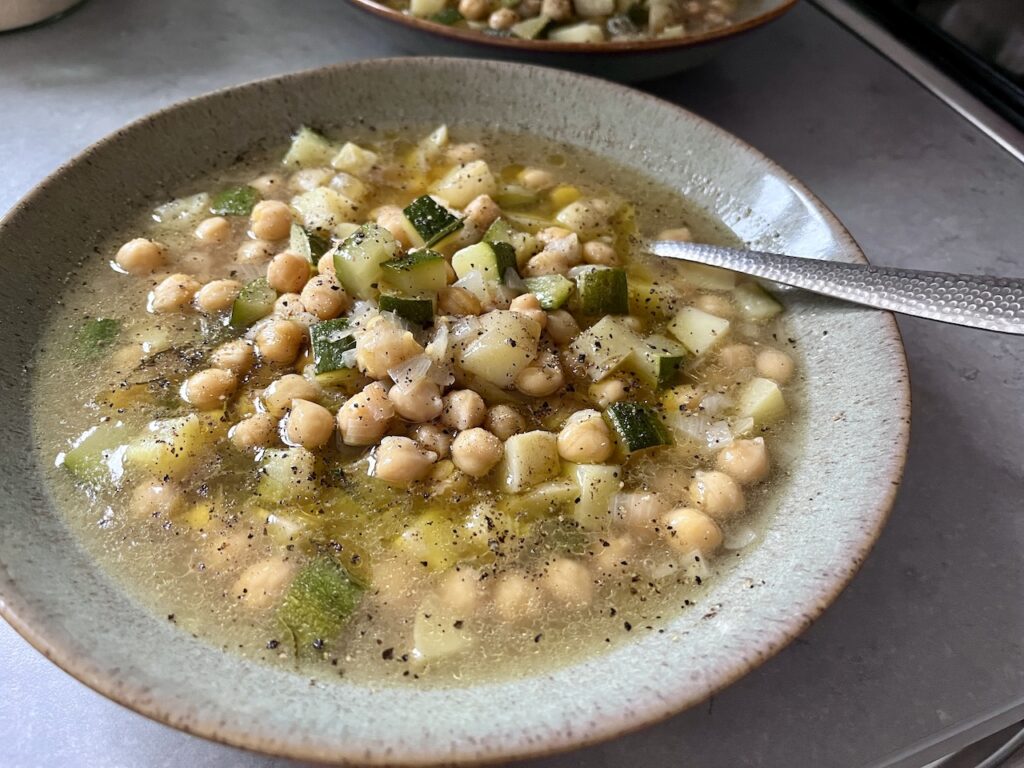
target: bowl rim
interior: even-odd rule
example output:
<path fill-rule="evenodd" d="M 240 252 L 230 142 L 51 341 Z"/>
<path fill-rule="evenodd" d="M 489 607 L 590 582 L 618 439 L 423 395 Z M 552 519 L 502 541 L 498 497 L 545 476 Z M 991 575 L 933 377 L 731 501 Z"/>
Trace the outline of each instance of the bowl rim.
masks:
<path fill-rule="evenodd" d="M 683 49 L 716 43 L 742 34 L 775 20 L 793 8 L 799 0 L 783 0 L 776 6 L 735 24 L 697 34 L 674 38 L 660 38 L 592 43 L 576 43 L 491 36 L 469 29 L 448 26 L 403 13 L 375 0 L 347 0 L 351 5 L 364 12 L 431 35 L 497 52 L 503 50 L 531 53 L 555 53 L 578 57 L 603 54 L 638 55 L 659 51 Z"/>
<path fill-rule="evenodd" d="M 709 686 L 706 695 L 699 699 L 661 698 L 653 705 L 619 719 L 607 718 L 560 740 L 536 744 L 507 744 L 505 749 L 484 755 L 464 753 L 441 758 L 411 752 L 366 754 L 327 752 L 315 744 L 275 739 L 257 730 L 238 728 L 170 710 L 138 685 L 119 683 L 91 667 L 86 657 L 82 657 L 46 630 L 46 622 L 21 597 L 5 562 L 0 561 L 0 615 L 18 634 L 55 665 L 102 696 L 157 723 L 216 742 L 262 754 L 326 764 L 423 766 L 428 765 L 489 765 L 568 752 L 623 736 L 663 721 L 719 693 L 785 649 L 823 614 L 859 571 L 880 536 L 892 512 L 904 472 L 909 450 L 911 405 L 909 370 L 903 338 L 893 313 L 879 312 L 884 334 L 895 343 L 894 372 L 901 386 L 893 394 L 893 407 L 900 415 L 889 464 L 878 471 L 887 491 L 874 508 L 875 526 L 861 530 L 855 546 L 831 580 L 801 612 L 781 619 L 776 633 L 758 651 L 754 659 L 743 659 Z M 92 154 L 118 142 L 124 132 L 140 129 L 183 106 L 213 102 L 231 94 L 262 87 L 266 83 L 300 82 L 319 73 L 364 67 L 443 63 L 473 66 L 473 60 L 437 56 L 433 57 L 387 57 L 343 62 L 245 82 L 185 98 L 135 119 L 87 146 L 48 174 L 0 218 L 0 236 L 10 220 L 25 213 L 73 167 L 89 164 Z M 815 208 L 838 241 L 861 263 L 869 263 L 859 246 L 831 209 L 802 183 L 763 153 L 709 120 L 661 98 L 600 78 L 533 65 L 492 60 L 486 63 L 498 67 L 540 71 L 571 79 L 581 79 L 606 89 L 648 101 L 702 123 L 731 141 L 736 147 L 772 168 L 794 191 Z"/>

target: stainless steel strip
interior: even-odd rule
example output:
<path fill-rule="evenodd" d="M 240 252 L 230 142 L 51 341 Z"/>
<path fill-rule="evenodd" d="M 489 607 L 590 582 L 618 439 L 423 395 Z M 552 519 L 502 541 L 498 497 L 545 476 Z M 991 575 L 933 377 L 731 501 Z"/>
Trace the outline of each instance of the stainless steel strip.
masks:
<path fill-rule="evenodd" d="M 1008 121 L 986 105 L 976 97 L 921 56 L 907 47 L 874 21 L 842 0 L 809 0 L 815 5 L 881 53 L 988 136 L 1019 161 L 1024 162 L 1024 134 Z"/>

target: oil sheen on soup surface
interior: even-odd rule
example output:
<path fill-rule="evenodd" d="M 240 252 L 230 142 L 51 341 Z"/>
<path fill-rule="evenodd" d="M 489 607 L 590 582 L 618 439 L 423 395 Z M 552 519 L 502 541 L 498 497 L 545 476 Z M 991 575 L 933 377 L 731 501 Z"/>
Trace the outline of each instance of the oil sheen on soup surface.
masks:
<path fill-rule="evenodd" d="M 664 263 L 636 252 L 635 235 L 732 243 L 733 236 L 662 186 L 577 150 L 504 134 L 450 135 L 441 129 L 327 138 L 303 128 L 288 149 L 193 184 L 149 213 L 131 216 L 100 257 L 88 257 L 54 316 L 39 354 L 34 416 L 37 440 L 61 506 L 89 552 L 160 616 L 229 650 L 326 676 L 435 683 L 499 678 L 569 663 L 638 634 L 657 632 L 682 611 L 699 620 L 706 583 L 756 539 L 765 487 L 785 463 L 788 389 L 795 370 L 780 324 L 781 305 L 758 286 L 718 270 Z"/>

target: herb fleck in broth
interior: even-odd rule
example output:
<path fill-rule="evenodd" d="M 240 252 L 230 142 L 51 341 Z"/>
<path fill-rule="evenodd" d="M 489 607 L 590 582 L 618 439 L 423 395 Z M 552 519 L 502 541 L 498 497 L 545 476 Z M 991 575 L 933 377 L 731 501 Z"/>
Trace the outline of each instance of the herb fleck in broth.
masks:
<path fill-rule="evenodd" d="M 700 618 L 703 586 L 758 536 L 765 493 L 792 453 L 783 397 L 796 402 L 778 303 L 751 283 L 702 268 L 679 268 L 633 252 L 630 235 L 653 236 L 667 228 L 700 241 L 733 244 L 735 236 L 663 186 L 573 148 L 510 135 L 448 136 L 440 129 L 417 142 L 418 133 L 364 135 L 356 146 L 301 132 L 282 165 L 280 152 L 180 190 L 183 196 L 129 222 L 100 258 L 86 262 L 51 323 L 40 352 L 34 393 L 36 437 L 61 507 L 90 553 L 156 613 L 234 653 L 348 679 L 439 684 L 501 678 L 569 663 L 639 634 L 659 631 L 683 610 Z M 288 283 L 286 250 L 310 260 L 293 296 L 257 281 Z M 120 244 L 138 236 L 163 245 L 126 254 Z M 296 344 L 268 328 L 282 321 L 299 329 Z M 259 199 L 292 204 L 252 209 Z"/>

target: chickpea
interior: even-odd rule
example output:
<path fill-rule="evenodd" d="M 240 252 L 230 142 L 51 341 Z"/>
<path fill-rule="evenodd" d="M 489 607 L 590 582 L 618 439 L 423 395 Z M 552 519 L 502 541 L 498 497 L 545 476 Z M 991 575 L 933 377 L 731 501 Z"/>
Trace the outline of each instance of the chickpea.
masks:
<path fill-rule="evenodd" d="M 322 256 L 317 263 L 317 272 L 321 275 L 336 277 L 333 252 L 329 251 Z"/>
<path fill-rule="evenodd" d="M 253 366 L 255 359 L 255 355 L 251 344 L 243 339 L 237 339 L 223 343 L 211 354 L 209 363 L 212 367 L 227 370 L 239 377 L 245 375 Z"/>
<path fill-rule="evenodd" d="M 562 309 L 548 312 L 546 330 L 554 342 L 560 346 L 565 346 L 572 342 L 580 333 L 580 328 L 574 317 L 568 312 Z"/>
<path fill-rule="evenodd" d="M 186 380 L 182 389 L 182 395 L 184 400 L 202 410 L 210 410 L 222 407 L 235 391 L 237 384 L 237 379 L 232 372 L 219 368 L 210 368 L 196 373 Z"/>
<path fill-rule="evenodd" d="M 130 503 L 130 509 L 135 516 L 140 518 L 151 517 L 168 517 L 180 511 L 185 506 L 185 496 L 179 485 L 170 479 L 162 480 L 151 479 L 142 482 L 133 491 Z"/>
<path fill-rule="evenodd" d="M 662 230 L 657 236 L 656 240 L 666 240 L 688 242 L 692 242 L 692 233 L 688 227 L 681 227 L 673 228 Z"/>
<path fill-rule="evenodd" d="M 390 232 L 401 245 L 407 249 L 413 246 L 413 237 L 409 229 L 409 225 L 401 208 L 393 205 L 385 205 L 375 210 L 375 219 L 377 224 Z"/>
<path fill-rule="evenodd" d="M 503 441 L 516 434 L 525 431 L 526 427 L 525 418 L 513 407 L 504 403 L 491 407 L 486 416 L 485 425 L 486 429 Z"/>
<path fill-rule="evenodd" d="M 269 362 L 285 365 L 293 363 L 297 357 L 306 338 L 306 331 L 302 326 L 290 320 L 272 320 L 264 325 L 257 333 L 255 338 L 257 350 L 261 358 Z"/>
<path fill-rule="evenodd" d="M 475 160 L 482 159 L 486 154 L 482 145 L 473 142 L 451 145 L 446 151 L 446 156 L 449 161 L 456 164 L 466 164 Z"/>
<path fill-rule="evenodd" d="M 116 264 L 124 271 L 134 275 L 144 275 L 152 272 L 164 265 L 166 253 L 166 247 L 158 242 L 142 238 L 136 238 L 129 241 L 120 247 L 115 257 Z"/>
<path fill-rule="evenodd" d="M 265 198 L 272 197 L 284 188 L 285 182 L 282 175 L 275 173 L 271 173 L 260 176 L 250 181 L 248 185 L 255 189 Z"/>
<path fill-rule="evenodd" d="M 292 220 L 292 214 L 288 205 L 284 202 L 273 200 L 263 200 L 255 205 L 250 215 L 250 224 L 253 234 L 259 239 L 271 241 L 280 240 L 289 236 Z"/>
<path fill-rule="evenodd" d="M 157 285 L 149 295 L 149 310 L 158 313 L 169 313 L 182 311 L 189 306 L 202 284 L 189 275 L 179 273 L 170 276 Z"/>
<path fill-rule="evenodd" d="M 310 266 L 307 259 L 289 251 L 285 251 L 273 257 L 267 268 L 267 280 L 270 286 L 281 293 L 298 293 L 310 278 Z"/>
<path fill-rule="evenodd" d="M 204 219 L 197 227 L 194 234 L 197 239 L 203 242 L 213 244 L 218 244 L 223 242 L 229 238 L 231 233 L 231 226 L 228 220 L 221 216 L 215 216 Z"/>
<path fill-rule="evenodd" d="M 262 263 L 272 258 L 274 254 L 274 249 L 272 244 L 262 240 L 252 240 L 244 243 L 239 247 L 236 253 L 236 261 L 245 264 L 255 264 Z"/>
<path fill-rule="evenodd" d="M 482 304 L 476 296 L 464 288 L 450 286 L 442 289 L 439 293 L 437 306 L 439 314 L 452 316 L 461 315 L 480 315 L 483 310 Z"/>
<path fill-rule="evenodd" d="M 463 212 L 465 225 L 482 232 L 488 228 L 501 214 L 501 209 L 489 195 L 484 194 L 476 197 L 466 206 Z"/>
<path fill-rule="evenodd" d="M 275 300 L 273 314 L 280 318 L 294 320 L 306 312 L 306 309 L 302 302 L 300 294 L 292 292 L 288 293 L 283 293 Z"/>
<path fill-rule="evenodd" d="M 318 275 L 309 280 L 303 288 L 300 295 L 301 301 L 306 310 L 317 316 L 321 321 L 335 318 L 351 307 L 352 301 L 332 273 L 328 275 Z"/>
<path fill-rule="evenodd" d="M 613 510 L 615 518 L 634 534 L 642 538 L 653 536 L 658 526 L 659 518 L 668 511 L 669 505 L 659 494 L 646 492 L 635 492 L 620 495 Z"/>
<path fill-rule="evenodd" d="M 542 0 L 541 7 L 541 15 L 546 16 L 554 21 L 566 21 L 572 17 L 573 13 L 573 7 L 572 0 Z"/>
<path fill-rule="evenodd" d="M 451 452 L 452 460 L 458 468 L 467 474 L 474 477 L 484 477 L 500 460 L 504 451 L 502 441 L 485 429 L 476 427 L 461 432 L 457 435 L 451 445 Z"/>
<path fill-rule="evenodd" d="M 509 309 L 531 318 L 539 324 L 543 330 L 547 325 L 548 316 L 546 312 L 542 309 L 538 297 L 532 293 L 525 293 L 515 298 L 510 302 Z"/>
<path fill-rule="evenodd" d="M 558 238 L 550 242 L 544 247 L 544 251 L 554 254 L 559 254 L 564 257 L 569 267 L 573 267 L 581 263 L 583 255 L 578 235 L 573 232 L 563 237 Z"/>
<path fill-rule="evenodd" d="M 459 0 L 458 7 L 459 13 L 468 20 L 475 21 L 479 21 L 485 18 L 490 11 L 490 3 L 486 0 Z"/>
<path fill-rule="evenodd" d="M 510 29 L 519 19 L 518 14 L 510 8 L 501 7 L 492 12 L 488 18 L 488 25 L 491 29 L 500 30 Z"/>
<path fill-rule="evenodd" d="M 521 370 L 515 379 L 514 384 L 517 389 L 524 394 L 534 397 L 546 397 L 561 389 L 565 382 L 564 374 L 557 356 L 550 353 L 545 353 L 527 367 Z"/>
<path fill-rule="evenodd" d="M 479 604 L 484 592 L 480 571 L 474 568 L 463 566 L 449 571 L 443 576 L 438 587 L 438 596 L 441 603 L 454 612 L 456 616 L 466 617 L 474 613 Z"/>
<path fill-rule="evenodd" d="M 721 471 L 727 474 L 742 485 L 754 484 L 764 480 L 768 475 L 770 469 L 768 455 L 764 439 L 760 437 L 750 440 L 738 440 L 720 451 L 716 460 L 716 467 Z"/>
<path fill-rule="evenodd" d="M 542 583 L 546 592 L 558 602 L 567 605 L 579 605 L 589 603 L 593 594 L 593 582 L 591 573 L 583 564 L 578 561 L 566 558 L 558 558 L 549 563 L 542 576 Z"/>
<path fill-rule="evenodd" d="M 493 600 L 494 606 L 500 616 L 507 621 L 516 621 L 521 620 L 529 614 L 535 606 L 539 593 L 537 585 L 525 576 L 517 572 L 508 572 L 499 577 L 493 589 Z"/>
<path fill-rule="evenodd" d="M 409 331 L 384 315 L 380 315 L 373 318 L 368 322 L 364 331 L 357 341 L 356 352 L 356 362 L 360 370 L 372 379 L 385 379 L 388 375 L 388 370 L 403 363 L 410 358 L 422 354 L 424 350 Z"/>
<path fill-rule="evenodd" d="M 708 514 L 692 508 L 684 507 L 674 509 L 662 517 L 663 532 L 670 546 L 682 554 L 686 554 L 697 550 L 704 556 L 712 555 L 722 545 L 723 535 L 717 523 Z"/>
<path fill-rule="evenodd" d="M 401 417 L 412 422 L 425 422 L 433 420 L 441 414 L 443 407 L 440 387 L 432 381 L 425 379 L 410 387 L 403 387 L 393 386 L 387 395 L 394 405 L 396 413 Z"/>
<path fill-rule="evenodd" d="M 525 277 L 534 277 L 553 274 L 566 275 L 570 266 L 569 261 L 563 253 L 546 249 L 529 259 L 523 271 Z"/>
<path fill-rule="evenodd" d="M 277 421 L 270 413 L 257 413 L 240 421 L 229 430 L 228 437 L 237 449 L 248 452 L 273 445 L 277 439 Z"/>
<path fill-rule="evenodd" d="M 690 496 L 699 508 L 708 515 L 717 520 L 729 518 L 743 511 L 745 507 L 745 500 L 743 492 L 735 480 L 723 472 L 717 471 L 697 471 L 689 487 Z"/>
<path fill-rule="evenodd" d="M 729 370 L 734 372 L 753 367 L 755 363 L 755 357 L 753 348 L 748 345 L 736 343 L 728 345 L 722 348 L 718 354 L 718 359 L 722 366 Z"/>
<path fill-rule="evenodd" d="M 597 240 L 593 240 L 583 244 L 582 249 L 583 261 L 590 265 L 615 266 L 618 264 L 618 258 L 614 248 L 610 245 L 604 242 Z"/>
<path fill-rule="evenodd" d="M 526 188 L 536 192 L 547 190 L 555 185 L 555 178 L 553 174 L 545 170 L 532 167 L 527 167 L 520 171 L 517 176 L 519 183 Z"/>
<path fill-rule="evenodd" d="M 724 319 L 729 319 L 735 316 L 735 309 L 730 301 L 723 296 L 714 294 L 703 294 L 695 298 L 694 305 L 697 309 Z"/>
<path fill-rule="evenodd" d="M 453 429 L 461 431 L 470 429 L 481 425 L 486 417 L 487 408 L 482 397 L 472 390 L 464 389 L 450 391 L 443 399 L 444 404 L 441 419 L 443 424 Z"/>
<path fill-rule="evenodd" d="M 627 388 L 625 382 L 617 378 L 607 378 L 593 384 L 589 387 L 589 394 L 596 402 L 600 407 L 604 408 L 613 403 L 623 400 L 627 394 Z"/>
<path fill-rule="evenodd" d="M 756 361 L 756 370 L 759 375 L 773 380 L 781 384 L 788 382 L 794 373 L 794 364 L 792 358 L 786 353 L 771 349 L 764 349 L 757 354 Z"/>
<path fill-rule="evenodd" d="M 542 246 L 546 246 L 556 241 L 566 238 L 573 234 L 571 230 L 558 226 L 552 226 L 541 229 L 536 235 L 536 239 Z"/>
<path fill-rule="evenodd" d="M 336 421 L 344 443 L 351 446 L 372 445 L 378 442 L 387 432 L 391 421 L 395 414 L 393 405 L 388 398 L 386 388 L 379 382 L 373 382 L 365 387 L 361 392 L 348 399 L 337 412 Z"/>
<path fill-rule="evenodd" d="M 588 409 L 575 412 L 566 422 L 557 436 L 557 445 L 559 454 L 564 460 L 576 463 L 596 464 L 605 462 L 611 455 L 614 448 L 609 429 L 601 413 L 595 410 Z"/>
<path fill-rule="evenodd" d="M 448 455 L 451 443 L 451 437 L 447 432 L 438 426 L 433 424 L 420 424 L 413 432 L 413 437 L 420 446 L 424 449 L 435 453 L 441 460 Z"/>
<path fill-rule="evenodd" d="M 211 281 L 198 290 L 195 296 L 195 303 L 201 311 L 207 314 L 213 314 L 230 309 L 242 288 L 241 284 L 237 281 L 229 279 Z"/>
<path fill-rule="evenodd" d="M 294 566 L 289 562 L 280 558 L 272 558 L 252 564 L 244 570 L 237 579 L 231 589 L 231 594 L 238 600 L 244 600 L 247 607 L 254 609 L 266 608 L 278 601 L 294 574 Z"/>
<path fill-rule="evenodd" d="M 315 401 L 319 396 L 320 392 L 317 386 L 299 374 L 286 374 L 278 379 L 265 389 L 262 395 L 263 404 L 267 411 L 275 418 L 282 418 L 291 406 L 293 400 Z"/>
<path fill-rule="evenodd" d="M 597 551 L 593 556 L 594 565 L 599 572 L 606 574 L 610 574 L 628 567 L 630 559 L 635 552 L 637 542 L 630 535 L 620 535 L 611 537 L 602 543 Z"/>
<path fill-rule="evenodd" d="M 294 399 L 291 404 L 291 408 L 285 427 L 285 435 L 291 445 L 299 445 L 308 449 L 315 449 L 324 446 L 333 435 L 335 423 L 334 416 L 324 407 L 316 403 L 301 399 Z"/>
<path fill-rule="evenodd" d="M 383 437 L 375 450 L 372 471 L 373 475 L 387 482 L 395 484 L 405 484 L 423 479 L 430 473 L 432 466 L 437 458 L 436 454 L 422 449 L 411 438 L 396 436 Z"/>

